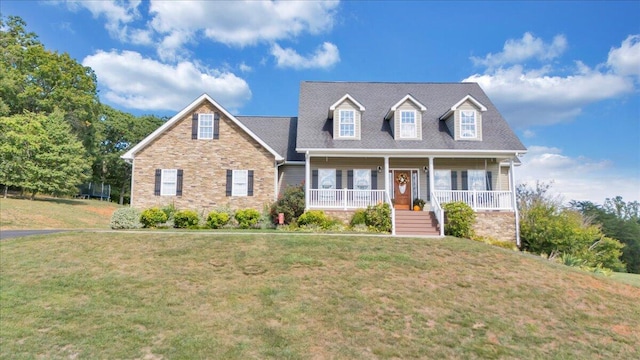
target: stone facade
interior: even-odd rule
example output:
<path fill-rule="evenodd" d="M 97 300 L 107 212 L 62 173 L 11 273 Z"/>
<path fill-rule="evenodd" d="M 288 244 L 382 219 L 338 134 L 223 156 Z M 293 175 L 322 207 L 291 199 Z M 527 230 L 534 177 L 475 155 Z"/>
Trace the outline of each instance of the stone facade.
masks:
<path fill-rule="evenodd" d="M 275 158 L 272 154 L 209 102 L 205 100 L 144 148 L 136 154 L 133 173 L 132 206 L 139 209 L 172 204 L 179 209 L 189 209 L 206 212 L 219 207 L 229 207 L 233 209 L 252 208 L 262 211 L 264 205 L 274 202 L 275 182 Z M 183 187 L 182 196 L 154 196 L 155 169 L 183 169 Z M 192 113 L 213 113 L 220 112 L 219 139 L 192 140 Z M 254 170 L 253 196 L 226 196 L 226 170 Z"/>
<path fill-rule="evenodd" d="M 324 210 L 325 214 L 326 214 L 332 218 L 336 219 L 340 221 L 345 225 L 349 225 L 354 214 L 355 214 L 355 210 Z"/>
<path fill-rule="evenodd" d="M 489 211 L 480 211 L 476 213 L 476 222 L 474 225 L 474 230 L 476 234 L 480 236 L 489 237 L 504 241 L 516 243 L 515 212 Z"/>

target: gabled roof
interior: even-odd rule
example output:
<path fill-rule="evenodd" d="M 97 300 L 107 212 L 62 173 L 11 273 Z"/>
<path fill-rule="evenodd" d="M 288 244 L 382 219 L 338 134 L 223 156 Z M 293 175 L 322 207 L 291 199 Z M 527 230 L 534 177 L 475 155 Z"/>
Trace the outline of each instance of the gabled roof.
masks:
<path fill-rule="evenodd" d="M 193 110 L 204 101 L 208 101 L 215 107 L 220 110 L 223 114 L 238 126 L 257 142 L 271 153 L 278 160 L 284 160 L 284 157 L 282 156 L 246 126 L 214 100 L 206 94 L 203 94 L 153 132 L 120 157 L 126 160 L 133 160 L 136 153 L 145 148 L 149 144 L 177 122 L 184 118 L 184 116 Z"/>
<path fill-rule="evenodd" d="M 250 129 L 254 133 L 262 139 L 288 162 L 296 162 L 305 160 L 304 154 L 295 152 L 296 144 L 297 122 L 297 117 L 250 116 L 237 116 L 236 118 Z"/>
<path fill-rule="evenodd" d="M 399 106 L 401 105 L 408 100 L 412 101 L 413 103 L 419 107 L 420 111 L 426 111 L 426 107 L 409 94 L 407 94 L 407 95 L 391 107 L 387 113 L 384 118 L 386 119 L 390 119 L 393 115 Z"/>
<path fill-rule="evenodd" d="M 469 101 L 474 104 L 477 108 L 479 108 L 481 112 L 485 112 L 488 110 L 487 109 L 483 104 L 476 100 L 473 96 L 469 95 L 467 95 L 462 99 L 455 104 L 444 114 L 440 117 L 440 120 L 444 120 L 448 118 L 458 107 L 467 101 Z"/>
<path fill-rule="evenodd" d="M 371 82 L 316 82 L 306 81 L 301 83 L 299 101 L 297 144 L 298 151 L 309 151 L 381 153 L 415 152 L 462 153 L 466 154 L 481 153 L 524 153 L 526 149 L 484 92 L 477 83 L 393 83 Z M 449 132 L 446 124 L 439 120 L 440 116 L 468 96 L 486 108 L 482 118 L 483 134 L 482 141 L 455 140 Z M 408 94 L 426 107 L 422 117 L 422 140 L 395 141 L 388 122 L 384 118 L 390 108 Z M 334 140 L 332 134 L 332 120 L 327 117 L 327 109 L 344 94 L 349 94 L 368 109 L 362 115 L 360 140 Z"/>
<path fill-rule="evenodd" d="M 328 117 L 333 119 L 333 112 L 336 108 L 336 107 L 342 103 L 347 99 L 354 103 L 359 109 L 359 111 L 364 112 L 366 108 L 362 105 L 350 95 L 347 93 L 337 101 L 330 106 L 329 109 L 329 113 Z"/>

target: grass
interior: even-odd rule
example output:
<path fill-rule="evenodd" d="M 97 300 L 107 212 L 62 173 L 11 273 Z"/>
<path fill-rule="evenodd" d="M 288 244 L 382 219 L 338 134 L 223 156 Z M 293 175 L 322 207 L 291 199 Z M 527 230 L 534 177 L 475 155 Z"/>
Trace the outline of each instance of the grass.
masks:
<path fill-rule="evenodd" d="M 0 245 L 0 280 L 0 358 L 165 358 L 259 359 L 486 358 L 546 359 L 551 358 L 637 358 L 640 351 L 640 288 L 522 254 L 467 240 L 451 238 L 429 239 L 278 234 L 126 233 L 68 233 L 3 241 Z"/>
<path fill-rule="evenodd" d="M 614 273 L 610 276 L 614 279 L 621 282 L 635 286 L 640 288 L 640 274 L 626 273 Z"/>
<path fill-rule="evenodd" d="M 11 198 L 0 198 L 0 230 L 41 229 L 59 229 L 98 228 L 105 229 L 109 228 L 110 216 L 120 206 L 110 202 L 94 200 L 48 198 L 38 198 L 34 200 Z"/>

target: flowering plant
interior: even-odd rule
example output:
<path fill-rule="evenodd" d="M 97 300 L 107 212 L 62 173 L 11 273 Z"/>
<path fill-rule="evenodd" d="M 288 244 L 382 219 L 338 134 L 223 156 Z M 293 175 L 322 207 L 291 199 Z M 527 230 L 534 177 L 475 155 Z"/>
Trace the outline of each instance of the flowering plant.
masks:
<path fill-rule="evenodd" d="M 402 173 L 398 175 L 397 180 L 400 185 L 405 185 L 407 183 L 408 179 L 407 175 L 404 173 Z"/>

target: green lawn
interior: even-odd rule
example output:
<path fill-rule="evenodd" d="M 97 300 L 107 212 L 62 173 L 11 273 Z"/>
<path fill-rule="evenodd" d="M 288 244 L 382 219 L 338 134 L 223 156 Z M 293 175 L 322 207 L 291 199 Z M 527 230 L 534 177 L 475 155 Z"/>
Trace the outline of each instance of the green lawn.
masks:
<path fill-rule="evenodd" d="M 632 359 L 640 354 L 640 289 L 608 278 L 585 273 L 535 257 L 457 238 L 424 239 L 377 237 L 318 236 L 298 234 L 240 234 L 164 233 L 70 233 L 0 241 L 0 358 L 157 359 L 238 359 L 505 358 L 522 359 L 575 358 Z"/>
<path fill-rule="evenodd" d="M 614 273 L 610 276 L 614 279 L 624 283 L 636 286 L 636 287 L 640 287 L 640 274 L 624 273 Z"/>

